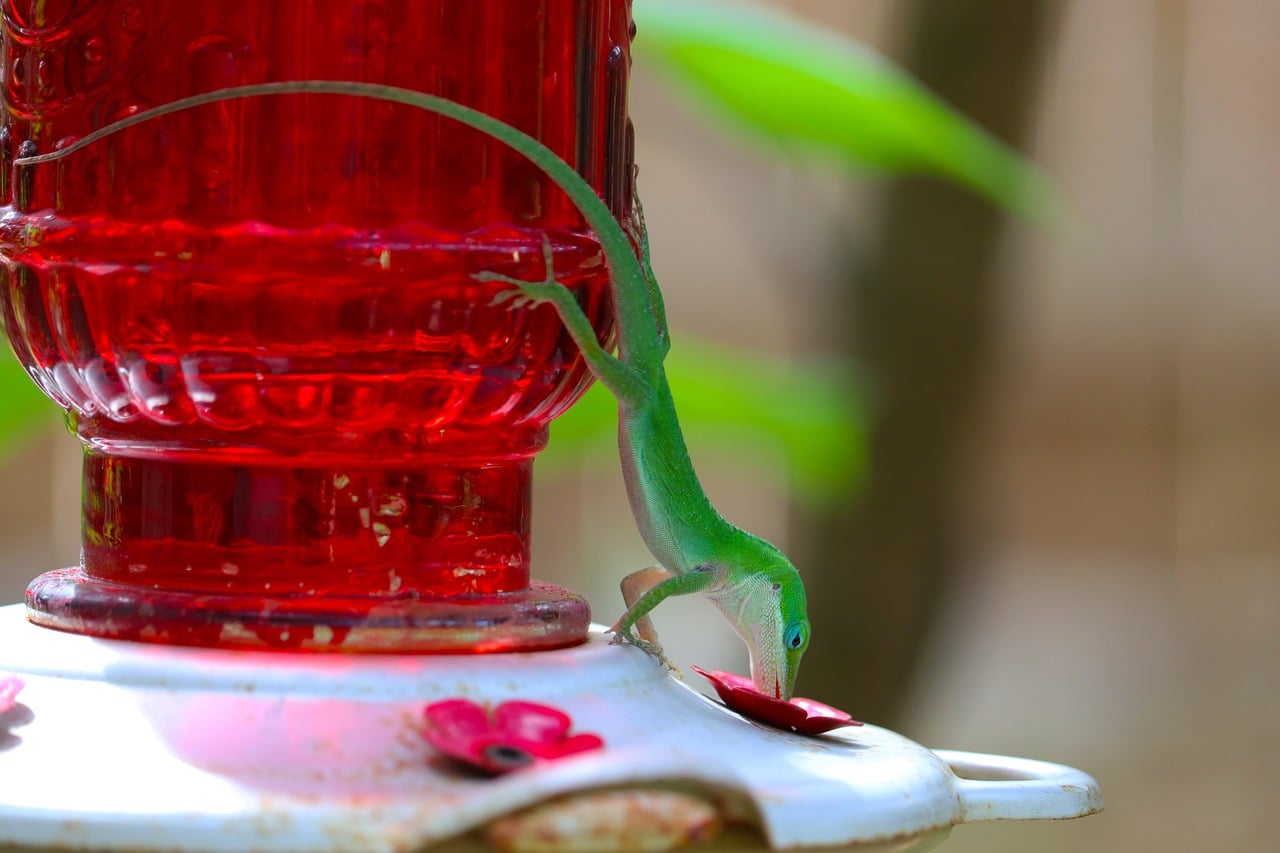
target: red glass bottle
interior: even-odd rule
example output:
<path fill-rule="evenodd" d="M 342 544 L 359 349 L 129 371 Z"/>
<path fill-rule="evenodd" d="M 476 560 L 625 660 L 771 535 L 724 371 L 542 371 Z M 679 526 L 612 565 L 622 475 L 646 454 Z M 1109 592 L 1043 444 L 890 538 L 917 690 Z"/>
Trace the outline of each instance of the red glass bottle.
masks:
<path fill-rule="evenodd" d="M 501 286 L 473 279 L 482 269 L 540 279 L 543 235 L 553 242 L 557 273 L 574 291 L 605 342 L 613 321 L 598 247 L 568 199 L 520 156 L 458 124 L 406 106 L 332 95 L 286 95 L 209 104 L 142 123 L 49 164 L 15 167 L 14 159 L 55 150 L 119 118 L 199 92 L 258 82 L 333 78 L 382 83 L 439 94 L 502 118 L 541 139 L 599 189 L 620 218 L 630 217 L 631 148 L 626 109 L 630 0 L 218 0 L 180 4 L 159 0 L 3 0 L 5 121 L 0 134 L 0 251 L 4 268 L 0 307 L 8 337 L 35 382 L 64 408 L 85 449 L 82 565 L 37 577 L 28 590 L 29 615 L 42 625 L 101 636 L 185 644 L 355 651 L 492 650 L 566 645 L 584 637 L 589 613 L 580 597 L 529 580 L 529 482 L 533 455 L 544 445 L 548 423 L 580 394 L 590 377 L 550 308 L 513 311 L 489 304 Z"/>

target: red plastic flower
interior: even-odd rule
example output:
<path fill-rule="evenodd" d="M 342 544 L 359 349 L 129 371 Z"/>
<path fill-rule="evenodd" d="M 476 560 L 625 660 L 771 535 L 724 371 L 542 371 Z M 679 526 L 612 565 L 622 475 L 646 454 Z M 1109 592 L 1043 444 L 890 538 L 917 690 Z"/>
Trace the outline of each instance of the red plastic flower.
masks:
<path fill-rule="evenodd" d="M 24 682 L 17 677 L 9 676 L 7 677 L 0 677 L 0 713 L 5 713 L 14 707 L 18 695 L 24 686 Z"/>
<path fill-rule="evenodd" d="M 864 725 L 845 712 L 817 701 L 798 697 L 785 701 L 757 691 L 749 678 L 724 671 L 707 672 L 696 666 L 691 666 L 693 670 L 711 682 L 717 693 L 729 708 L 749 718 L 773 727 L 803 734 L 820 734 L 840 727 Z"/>
<path fill-rule="evenodd" d="M 432 703 L 425 710 L 424 738 L 437 750 L 455 759 L 492 774 L 504 773 L 540 762 L 553 760 L 603 747 L 603 740 L 595 734 L 581 733 L 570 736 L 571 718 L 553 707 L 522 701 L 510 701 L 499 704 L 490 712 L 486 707 L 462 698 Z"/>

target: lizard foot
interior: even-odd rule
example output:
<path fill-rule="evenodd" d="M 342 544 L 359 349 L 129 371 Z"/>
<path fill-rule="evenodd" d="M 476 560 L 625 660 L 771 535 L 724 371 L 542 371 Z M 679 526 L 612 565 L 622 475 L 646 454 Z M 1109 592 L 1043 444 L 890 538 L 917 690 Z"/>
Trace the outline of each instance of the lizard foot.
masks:
<path fill-rule="evenodd" d="M 506 303 L 508 310 L 517 310 L 528 307 L 534 307 L 546 301 L 526 294 L 522 287 L 499 292 L 489 301 L 489 307 L 496 307 Z"/>
<path fill-rule="evenodd" d="M 508 302 L 509 311 L 554 302 L 565 289 L 564 285 L 555 278 L 553 252 L 549 239 L 544 236 L 543 243 L 543 254 L 546 267 L 546 278 L 542 281 L 528 281 L 489 271 L 482 271 L 472 276 L 475 280 L 483 282 L 498 282 L 513 285 L 513 289 L 502 291 L 495 295 L 489 303 L 491 307 Z"/>
<path fill-rule="evenodd" d="M 610 644 L 615 645 L 629 644 L 635 646 L 658 660 L 667 670 L 678 678 L 683 680 L 683 675 L 680 669 L 668 658 L 660 645 L 635 636 L 630 633 L 614 629 Z"/>
<path fill-rule="evenodd" d="M 482 272 L 476 275 L 476 279 L 482 281 L 494 281 L 515 285 L 512 289 L 500 291 L 491 300 L 489 304 L 492 307 L 507 303 L 509 311 L 554 302 L 558 291 L 565 290 L 564 285 L 557 281 L 530 282 L 495 273 Z"/>

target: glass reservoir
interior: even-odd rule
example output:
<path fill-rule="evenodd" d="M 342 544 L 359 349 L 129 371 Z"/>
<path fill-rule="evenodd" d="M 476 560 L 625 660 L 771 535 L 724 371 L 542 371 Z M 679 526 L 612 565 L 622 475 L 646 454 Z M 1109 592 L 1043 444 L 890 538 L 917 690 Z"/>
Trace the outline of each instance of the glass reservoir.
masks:
<path fill-rule="evenodd" d="M 383 83 L 443 95 L 506 120 L 540 139 L 596 186 L 621 220 L 631 217 L 631 143 L 626 108 L 630 28 L 629 0 L 209 0 L 3 0 L 4 122 L 0 135 L 0 311 L 9 340 L 33 380 L 63 408 L 84 449 L 82 565 L 43 574 L 28 589 L 29 616 L 44 626 L 107 637 L 183 644 L 360 652 L 529 649 L 573 644 L 586 636 L 587 604 L 572 593 L 529 580 L 529 479 L 550 420 L 576 400 L 590 376 L 551 308 L 512 311 L 489 303 L 503 286 L 473 279 L 483 269 L 539 280 L 544 235 L 554 246 L 557 269 L 607 343 L 613 317 L 599 248 L 568 199 L 525 160 L 465 126 L 406 106 L 336 95 L 282 95 L 206 105 L 141 123 L 50 164 L 15 166 L 15 158 L 51 152 L 119 118 L 194 94 L 250 83 L 323 78 Z"/>

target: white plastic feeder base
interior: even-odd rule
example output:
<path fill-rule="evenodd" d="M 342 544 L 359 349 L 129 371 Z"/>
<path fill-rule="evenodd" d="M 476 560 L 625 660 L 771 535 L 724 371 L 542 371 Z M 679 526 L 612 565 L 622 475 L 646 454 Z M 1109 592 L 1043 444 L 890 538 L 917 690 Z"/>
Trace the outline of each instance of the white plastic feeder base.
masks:
<path fill-rule="evenodd" d="M 1098 786 L 1087 774 L 1061 765 L 990 755 L 930 751 L 892 732 L 870 725 L 808 738 L 749 722 L 673 678 L 639 648 L 611 645 L 598 627 L 585 645 L 560 651 L 472 656 L 371 656 L 301 655 L 182 648 L 91 639 L 31 626 L 21 606 L 0 607 L 0 671 L 20 676 L 27 684 L 0 729 L 0 847 L 234 851 L 398 851 L 481 843 L 473 833 L 498 818 L 564 795 L 622 786 L 675 785 L 704 795 L 731 818 L 757 826 L 761 849 L 832 848 L 869 844 L 884 850 L 928 849 L 942 841 L 952 825 L 979 820 L 1069 818 L 1092 814 L 1103 807 Z M 435 753 L 420 735 L 424 705 L 452 697 L 492 703 L 518 699 L 553 705 L 572 716 L 574 730 L 601 735 L 606 748 L 491 779 L 460 771 Z"/>

